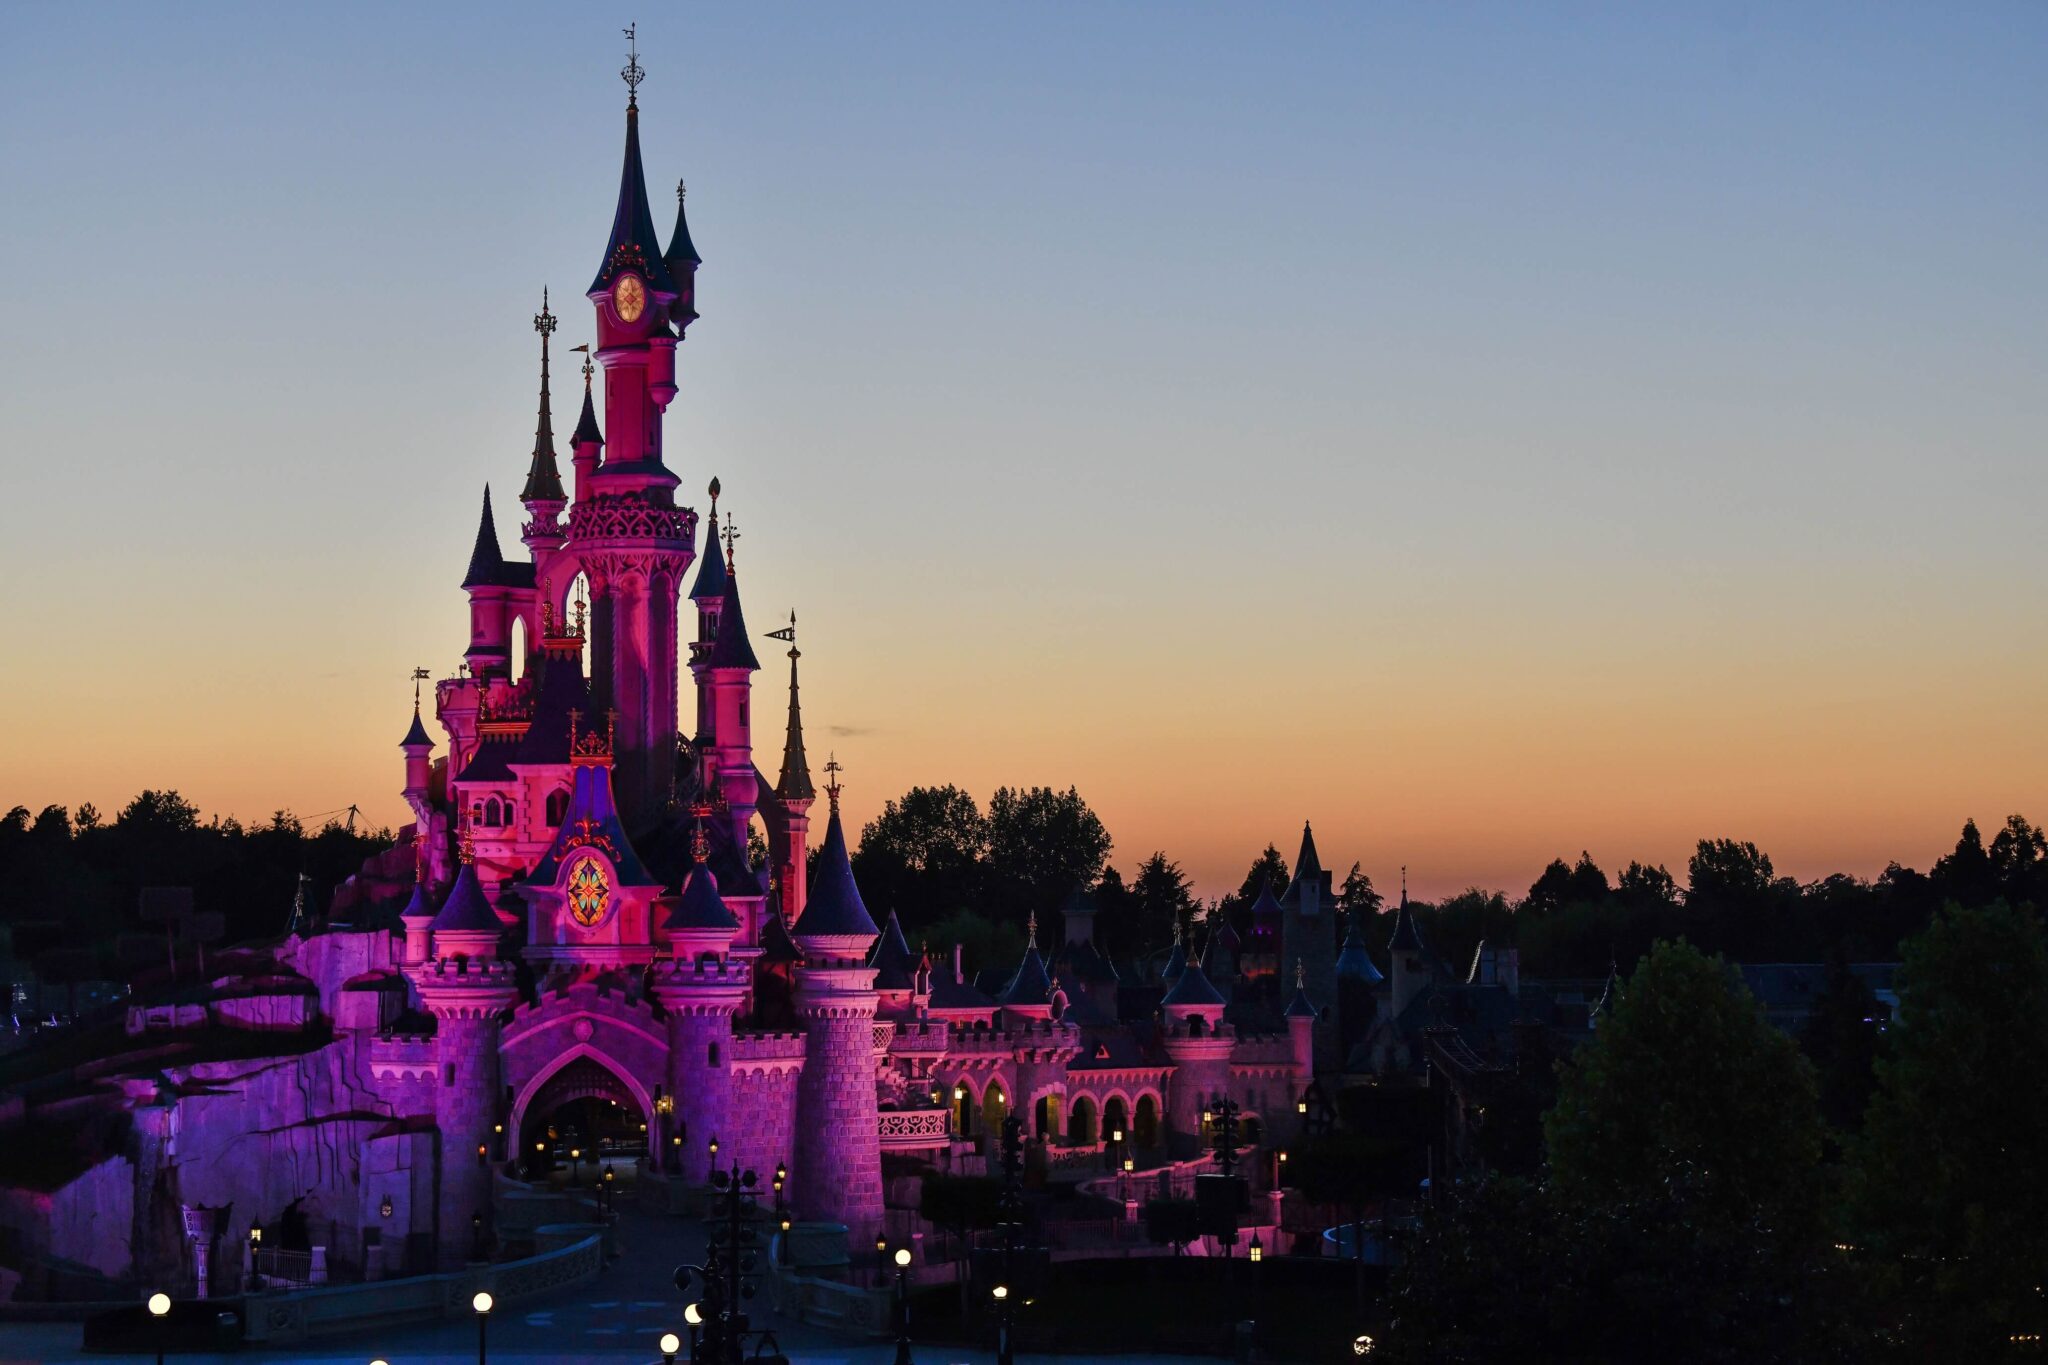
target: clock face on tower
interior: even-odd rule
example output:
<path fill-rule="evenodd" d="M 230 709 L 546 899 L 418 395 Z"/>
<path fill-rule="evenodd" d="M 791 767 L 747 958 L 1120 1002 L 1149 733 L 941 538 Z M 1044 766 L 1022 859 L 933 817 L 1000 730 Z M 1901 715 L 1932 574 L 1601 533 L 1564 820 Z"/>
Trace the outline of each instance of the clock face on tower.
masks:
<path fill-rule="evenodd" d="M 587 853 L 572 865 L 566 886 L 568 904 L 577 925 L 588 928 L 599 922 L 606 914 L 611 896 L 609 878 L 603 863 Z"/>
<path fill-rule="evenodd" d="M 621 276 L 614 287 L 613 296 L 615 310 L 622 321 L 629 323 L 636 322 L 643 313 L 646 299 L 644 285 L 638 277 L 629 274 Z"/>

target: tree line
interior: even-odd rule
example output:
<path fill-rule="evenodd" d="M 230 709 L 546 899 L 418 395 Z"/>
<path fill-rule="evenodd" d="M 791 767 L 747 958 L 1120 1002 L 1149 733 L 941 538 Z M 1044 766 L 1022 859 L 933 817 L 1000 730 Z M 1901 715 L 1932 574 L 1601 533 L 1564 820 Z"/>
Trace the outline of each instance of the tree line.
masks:
<path fill-rule="evenodd" d="M 305 875 L 310 909 L 317 911 L 338 884 L 393 841 L 389 829 L 351 830 L 336 820 L 310 830 L 288 811 L 276 811 L 267 822 L 247 825 L 231 817 L 203 819 L 197 808 L 174 790 L 141 792 L 109 821 L 92 805 L 48 805 L 35 814 L 18 805 L 0 817 L 0 921 L 13 955 L 51 984 L 97 979 L 125 980 L 132 965 L 164 961 L 167 950 L 190 954 L 213 942 L 230 943 L 277 936 L 285 930 Z M 190 887 L 194 914 L 177 924 L 144 921 L 141 894 L 145 887 Z"/>
<path fill-rule="evenodd" d="M 1552 860 L 1521 895 L 1476 887 L 1435 903 L 1416 900 L 1410 905 L 1426 940 L 1449 964 L 1463 965 L 1481 940 L 1519 950 L 1525 976 L 1595 977 L 1640 959 L 1656 941 L 1678 938 L 1740 962 L 1887 961 L 1946 904 L 2048 904 L 2048 835 L 2015 814 L 1987 841 L 1973 820 L 1965 823 L 1954 848 L 1924 873 L 1894 862 L 1872 880 L 1839 873 L 1806 883 L 1778 874 L 1768 853 L 1750 841 L 1700 839 L 1680 878 L 1665 866 L 1631 861 L 1612 876 L 1586 855 Z M 1249 908 L 1266 885 L 1277 895 L 1289 884 L 1289 860 L 1270 841 L 1254 856 L 1235 891 L 1206 901 L 1197 896 L 1179 862 L 1157 850 L 1124 872 L 1110 861 L 1113 842 L 1105 825 L 1075 789 L 998 789 L 984 811 L 970 793 L 952 785 L 910 788 L 864 827 L 853 863 L 865 896 L 878 915 L 895 910 L 913 941 L 965 942 L 979 963 L 1012 961 L 1027 916 L 1036 913 L 1045 934 L 1058 933 L 1058 913 L 1074 890 L 1092 890 L 1098 911 L 1097 938 L 1121 959 L 1165 947 L 1177 922 L 1197 928 L 1225 919 L 1243 933 Z M 1361 930 L 1374 956 L 1382 956 L 1395 908 L 1355 861 L 1336 883 L 1340 914 L 1365 916 Z"/>

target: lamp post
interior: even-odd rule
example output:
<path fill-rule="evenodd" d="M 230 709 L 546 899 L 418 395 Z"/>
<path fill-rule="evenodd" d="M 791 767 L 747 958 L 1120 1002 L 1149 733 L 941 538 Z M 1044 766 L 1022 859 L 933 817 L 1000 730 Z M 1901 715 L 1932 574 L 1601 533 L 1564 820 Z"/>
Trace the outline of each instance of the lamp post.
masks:
<path fill-rule="evenodd" d="M 888 1244 L 885 1236 L 877 1235 L 875 1246 L 877 1255 L 878 1287 L 886 1287 L 888 1271 Z"/>
<path fill-rule="evenodd" d="M 164 1320 L 171 1310 L 172 1302 L 168 1295 L 160 1291 L 150 1295 L 146 1303 L 147 1310 L 155 1322 L 156 1354 L 157 1365 L 163 1365 L 164 1357 Z"/>
<path fill-rule="evenodd" d="M 911 1251 L 907 1247 L 897 1249 L 894 1258 L 897 1269 L 897 1339 L 894 1365 L 913 1365 L 909 1333 L 909 1315 L 907 1277 L 912 1258 Z"/>
<path fill-rule="evenodd" d="M 572 1164 L 572 1174 L 571 1181 L 572 1185 L 580 1184 L 580 1167 L 581 1151 L 580 1147 L 572 1147 L 570 1153 Z"/>
<path fill-rule="evenodd" d="M 674 1365 L 675 1359 L 681 1347 L 681 1340 L 679 1336 L 671 1331 L 661 1335 L 657 1344 L 662 1355 L 663 1365 Z"/>
<path fill-rule="evenodd" d="M 615 1171 L 608 1166 L 604 1169 L 602 1190 L 603 1194 L 602 1208 L 607 1215 L 615 1215 L 615 1198 L 614 1183 Z"/>
<path fill-rule="evenodd" d="M 488 1316 L 494 1305 L 494 1299 L 488 1291 L 479 1291 L 473 1297 L 471 1306 L 477 1317 L 479 1330 L 478 1345 L 478 1365 L 487 1365 L 487 1330 Z"/>
<path fill-rule="evenodd" d="M 690 1355 L 693 1365 L 699 1360 L 702 1337 L 703 1316 L 699 1304 L 693 1301 L 685 1305 L 684 1315 L 690 1338 Z"/>

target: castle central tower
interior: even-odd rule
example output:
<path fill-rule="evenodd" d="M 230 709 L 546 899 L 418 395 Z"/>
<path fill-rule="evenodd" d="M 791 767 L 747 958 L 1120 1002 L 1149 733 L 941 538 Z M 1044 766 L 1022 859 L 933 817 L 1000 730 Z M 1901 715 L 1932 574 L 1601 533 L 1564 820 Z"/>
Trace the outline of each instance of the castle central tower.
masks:
<path fill-rule="evenodd" d="M 635 821 L 645 820 L 665 802 L 673 787 L 678 727 L 678 602 L 684 574 L 694 557 L 695 513 L 674 503 L 678 478 L 663 461 L 662 416 L 675 395 L 676 347 L 693 319 L 695 253 L 679 215 L 677 242 L 667 259 L 659 246 L 647 197 L 639 142 L 637 96 L 640 71 L 636 59 L 626 69 L 629 96 L 624 162 L 613 227 L 598 271 L 587 292 L 596 313 L 596 358 L 604 373 L 605 458 L 578 487 L 569 518 L 569 548 L 590 583 L 593 690 L 599 704 L 617 710 L 617 763 L 620 801 Z"/>

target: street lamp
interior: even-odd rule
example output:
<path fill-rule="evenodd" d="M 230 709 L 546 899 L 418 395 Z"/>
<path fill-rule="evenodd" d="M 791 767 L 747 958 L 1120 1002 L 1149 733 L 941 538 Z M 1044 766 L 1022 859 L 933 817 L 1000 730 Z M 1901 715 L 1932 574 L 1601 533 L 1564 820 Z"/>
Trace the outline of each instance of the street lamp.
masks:
<path fill-rule="evenodd" d="M 681 1338 L 673 1332 L 662 1333 L 658 1342 L 658 1346 L 663 1358 L 663 1365 L 674 1365 L 675 1358 L 681 1348 Z"/>
<path fill-rule="evenodd" d="M 913 1255 L 906 1246 L 895 1251 L 894 1259 L 897 1269 L 897 1346 L 894 1365 L 913 1365 L 910 1345 L 907 1276 Z"/>
<path fill-rule="evenodd" d="M 1375 1345 L 1374 1339 L 1370 1335 L 1360 1334 L 1352 1340 L 1352 1351 L 1355 1356 L 1365 1356 L 1371 1354 Z"/>
<path fill-rule="evenodd" d="M 172 1302 L 168 1295 L 160 1291 L 150 1295 L 146 1303 L 148 1312 L 156 1321 L 156 1353 L 157 1365 L 163 1365 L 164 1355 L 164 1338 L 163 1321 L 171 1310 Z"/>
<path fill-rule="evenodd" d="M 604 1211 L 608 1214 L 615 1213 L 615 1196 L 613 1184 L 615 1173 L 611 1167 L 605 1167 L 603 1174 Z"/>
<path fill-rule="evenodd" d="M 471 1305 L 477 1317 L 479 1332 L 478 1365 L 487 1365 L 487 1328 L 488 1316 L 494 1305 L 494 1300 L 490 1292 L 480 1291 L 473 1296 Z"/>

